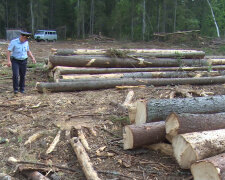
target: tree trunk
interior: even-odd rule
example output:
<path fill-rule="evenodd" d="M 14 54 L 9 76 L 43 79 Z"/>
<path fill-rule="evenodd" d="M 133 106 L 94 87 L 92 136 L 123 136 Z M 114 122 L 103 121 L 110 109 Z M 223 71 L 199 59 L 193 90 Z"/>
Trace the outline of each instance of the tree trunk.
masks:
<path fill-rule="evenodd" d="M 123 137 L 124 149 L 132 149 L 140 147 L 145 145 L 149 145 L 162 142 L 165 141 L 165 122 L 163 121 L 159 122 L 156 122 L 143 124 L 138 126 L 139 125 L 129 125 L 125 126 L 124 131 Z"/>
<path fill-rule="evenodd" d="M 145 0 L 143 0 L 143 11 L 142 24 L 142 40 L 144 41 L 145 40 L 146 26 L 146 4 Z"/>
<path fill-rule="evenodd" d="M 219 28 L 217 24 L 213 10 L 212 6 L 209 0 L 207 0 L 207 2 L 210 8 L 212 15 L 213 19 L 217 32 L 217 36 L 220 37 L 220 33 Z"/>
<path fill-rule="evenodd" d="M 225 178 L 225 163 L 224 165 L 225 159 L 225 153 L 224 153 L 205 159 L 201 160 L 196 162 L 191 165 L 191 171 L 193 176 L 195 180 L 224 180 Z"/>
<path fill-rule="evenodd" d="M 172 139 L 172 144 L 174 151 L 174 155 L 177 161 L 181 168 L 185 169 L 189 169 L 192 163 L 196 162 L 196 161 L 216 155 L 217 155 L 225 151 L 225 129 L 221 129 L 219 130 L 196 132 L 178 135 Z"/>
<path fill-rule="evenodd" d="M 136 124 L 140 121 L 144 123 L 148 122 L 161 121 L 166 120 L 167 116 L 171 113 L 173 112 L 178 113 L 189 113 L 196 114 L 209 113 L 207 114 L 225 112 L 225 96 L 212 96 L 208 97 L 203 97 L 187 98 L 165 99 L 152 99 L 147 102 L 142 102 L 142 108 L 139 109 L 137 106 L 137 113 L 138 115 L 138 111 L 144 111 L 141 109 L 146 109 L 146 114 L 142 114 L 142 116 L 141 121 L 137 117 L 135 120 Z M 147 118 L 143 120 L 143 117 Z"/>
<path fill-rule="evenodd" d="M 203 59 L 195 60 L 197 59 L 184 59 L 176 60 L 178 59 L 158 58 L 130 58 L 132 57 L 124 58 L 109 57 L 102 55 L 78 55 L 74 56 L 50 56 L 49 59 L 48 66 L 50 70 L 56 66 L 82 67 L 95 67 L 112 68 L 116 68 L 123 67 L 121 68 L 142 67 L 169 67 L 190 66 L 200 66 L 215 65 L 221 64 L 219 65 L 225 64 L 225 59 L 224 61 L 220 61 L 216 60 L 216 64 L 211 60 Z"/>
<path fill-rule="evenodd" d="M 176 26 L 177 12 L 177 0 L 174 0 L 174 19 L 173 28 L 173 32 L 177 31 L 176 30 Z"/>
<path fill-rule="evenodd" d="M 166 122 L 166 136 L 169 141 L 171 141 L 173 137 L 174 137 L 179 134 L 181 134 L 193 132 L 205 131 L 210 130 L 225 129 L 225 113 L 207 114 L 188 114 L 184 113 L 180 114 L 174 113 L 172 113 L 167 117 Z"/>
<path fill-rule="evenodd" d="M 196 72 L 178 72 L 174 71 L 172 72 L 139 72 L 127 73 L 119 74 L 121 73 L 111 74 L 102 74 L 91 75 L 89 74 L 83 75 L 77 74 L 79 75 L 62 75 L 61 74 L 60 79 L 69 79 L 73 80 L 78 79 L 92 79 L 97 78 L 101 79 L 122 78 L 179 78 L 198 77 L 209 77 L 216 76 L 225 75 L 225 73 L 224 71 L 206 72 L 208 71 Z"/>
<path fill-rule="evenodd" d="M 30 6 L 31 20 L 31 26 L 32 34 L 34 34 L 34 19 L 33 6 L 33 0 L 30 0 Z"/>
<path fill-rule="evenodd" d="M 72 67 L 56 66 L 52 71 L 55 77 L 54 79 L 58 79 L 60 75 L 71 74 L 99 74 L 116 73 L 135 72 L 149 72 L 168 71 L 200 71 L 209 70 L 209 66 L 197 67 L 164 67 L 160 68 L 156 67 L 152 68 L 86 68 L 82 67 L 80 68 L 76 67 Z M 225 66 L 212 66 L 210 67 L 211 71 L 218 70 L 225 70 Z"/>
<path fill-rule="evenodd" d="M 124 56 L 144 57 L 149 57 L 168 58 L 176 58 L 199 59 L 204 58 L 205 54 L 205 52 L 201 51 L 191 50 L 187 50 L 163 49 L 112 49 L 114 50 L 110 49 L 52 49 L 52 54 L 57 55 L 65 56 L 74 55 L 107 55 L 112 56 L 116 53 L 120 54 Z"/>
<path fill-rule="evenodd" d="M 128 78 L 119 79 L 103 80 L 98 79 L 96 80 L 86 80 L 88 81 L 80 80 L 76 80 L 76 82 L 72 82 L 44 83 L 39 83 L 39 81 L 36 85 L 37 90 L 40 92 L 46 91 L 45 90 L 53 92 L 75 91 L 86 90 L 94 90 L 101 89 L 114 88 L 117 86 L 123 86 L 121 85 L 130 86 L 145 85 L 149 86 L 152 85 L 156 86 L 171 85 L 191 84 L 194 85 L 199 84 L 197 85 L 216 84 L 225 83 L 225 77 L 221 76 L 219 77 L 213 77 L 191 78 L 178 78 L 170 79 L 172 78 L 156 79 L 131 79 L 133 78 L 127 79 Z M 167 115 L 169 115 L 170 111 Z"/>
<path fill-rule="evenodd" d="M 70 139 L 70 143 L 73 148 L 73 149 L 76 154 L 78 160 L 87 179 L 88 180 L 100 180 L 100 179 L 97 174 L 93 167 L 90 159 L 84 148 L 79 140 L 79 138 L 75 137 L 74 137 Z"/>

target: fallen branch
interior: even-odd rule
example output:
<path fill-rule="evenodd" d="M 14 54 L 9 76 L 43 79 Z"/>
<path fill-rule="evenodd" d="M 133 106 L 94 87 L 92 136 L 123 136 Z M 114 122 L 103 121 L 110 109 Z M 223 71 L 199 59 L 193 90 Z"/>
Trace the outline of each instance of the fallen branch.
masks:
<path fill-rule="evenodd" d="M 57 134 L 50 146 L 47 150 L 46 153 L 47 154 L 51 153 L 55 148 L 60 139 L 61 129 Z"/>
<path fill-rule="evenodd" d="M 84 148 L 79 140 L 79 138 L 75 137 L 74 137 L 70 139 L 70 143 L 73 148 L 74 152 L 75 152 L 79 162 L 85 175 L 87 179 L 88 180 L 100 180 L 97 173 L 94 169 L 93 167 L 90 159 Z"/>
<path fill-rule="evenodd" d="M 28 140 L 23 144 L 25 145 L 30 144 L 35 141 L 41 137 L 48 132 L 45 131 L 40 131 L 36 133 L 29 137 Z"/>
<path fill-rule="evenodd" d="M 67 170 L 73 172 L 77 172 L 76 170 L 69 168 L 58 165 L 50 164 L 48 164 L 37 162 L 21 161 L 18 160 L 13 157 L 9 157 L 7 161 L 9 164 L 17 165 L 18 164 L 29 164 L 42 166 L 47 167 L 55 167 L 62 170 Z"/>

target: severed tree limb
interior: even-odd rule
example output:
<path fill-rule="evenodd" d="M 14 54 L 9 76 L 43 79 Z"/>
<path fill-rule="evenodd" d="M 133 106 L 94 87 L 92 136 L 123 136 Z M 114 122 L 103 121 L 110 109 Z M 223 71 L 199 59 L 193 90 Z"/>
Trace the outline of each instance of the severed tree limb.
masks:
<path fill-rule="evenodd" d="M 40 131 L 36 133 L 29 137 L 28 140 L 23 144 L 25 145 L 30 144 L 35 141 L 41 137 L 48 132 L 45 131 Z"/>
<path fill-rule="evenodd" d="M 75 152 L 79 162 L 87 179 L 88 180 L 100 180 L 97 173 L 94 169 L 90 159 L 79 139 L 80 138 L 74 137 L 73 136 L 70 140 L 70 143 L 73 148 L 74 152 Z"/>
<path fill-rule="evenodd" d="M 47 148 L 46 154 L 48 154 L 52 152 L 55 148 L 60 139 L 61 130 L 59 131 L 58 132 L 56 136 L 48 149 Z"/>
<path fill-rule="evenodd" d="M 29 164 L 42 166 L 47 167 L 53 167 L 63 170 L 65 170 L 73 172 L 77 172 L 76 170 L 69 168 L 58 165 L 51 164 L 47 164 L 38 162 L 34 162 L 24 161 L 20 161 L 13 157 L 9 157 L 7 161 L 9 164 L 14 164 L 12 165 L 21 164 Z"/>

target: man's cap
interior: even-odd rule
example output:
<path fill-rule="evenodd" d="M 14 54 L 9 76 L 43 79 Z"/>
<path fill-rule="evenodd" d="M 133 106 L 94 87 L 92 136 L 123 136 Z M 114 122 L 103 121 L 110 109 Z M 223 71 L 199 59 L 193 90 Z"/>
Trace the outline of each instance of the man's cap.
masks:
<path fill-rule="evenodd" d="M 21 31 L 21 35 L 29 37 L 31 36 L 31 33 L 25 32 L 26 31 Z"/>

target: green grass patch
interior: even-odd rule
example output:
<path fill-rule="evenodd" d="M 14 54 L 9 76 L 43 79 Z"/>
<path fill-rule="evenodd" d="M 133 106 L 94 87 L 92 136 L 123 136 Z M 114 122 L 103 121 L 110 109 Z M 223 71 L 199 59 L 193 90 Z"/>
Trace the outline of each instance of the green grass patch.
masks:
<path fill-rule="evenodd" d="M 130 124 L 129 117 L 127 116 L 119 116 L 113 115 L 115 116 L 111 116 L 110 119 L 113 123 L 120 124 L 124 126 L 125 125 L 129 125 Z"/>

